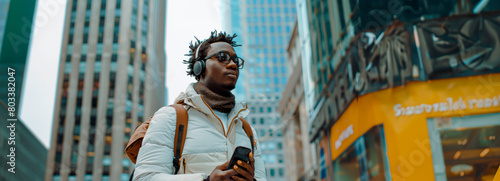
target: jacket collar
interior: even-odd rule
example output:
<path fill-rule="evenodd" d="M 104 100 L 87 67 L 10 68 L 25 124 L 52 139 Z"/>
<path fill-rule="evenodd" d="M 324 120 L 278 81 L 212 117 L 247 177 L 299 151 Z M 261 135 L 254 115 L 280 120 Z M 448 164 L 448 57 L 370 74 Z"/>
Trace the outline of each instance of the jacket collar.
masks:
<path fill-rule="evenodd" d="M 201 112 L 207 115 L 213 115 L 213 113 L 210 107 L 205 102 L 203 96 L 199 94 L 194 90 L 193 85 L 196 83 L 192 83 L 187 87 L 185 92 L 181 92 L 174 102 L 177 103 L 184 103 Z M 246 103 L 244 102 L 237 102 L 234 107 L 230 112 L 228 115 L 229 121 L 233 120 L 236 116 L 245 118 L 249 113 L 250 112 Z"/>

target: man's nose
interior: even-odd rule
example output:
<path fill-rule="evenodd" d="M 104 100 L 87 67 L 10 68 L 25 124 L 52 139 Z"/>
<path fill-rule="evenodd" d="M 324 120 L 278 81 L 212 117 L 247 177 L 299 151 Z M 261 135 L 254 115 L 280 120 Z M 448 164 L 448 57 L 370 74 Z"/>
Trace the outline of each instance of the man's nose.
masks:
<path fill-rule="evenodd" d="M 237 65 L 234 59 L 230 60 L 231 61 L 227 64 L 227 68 L 236 69 L 237 69 L 238 66 Z"/>

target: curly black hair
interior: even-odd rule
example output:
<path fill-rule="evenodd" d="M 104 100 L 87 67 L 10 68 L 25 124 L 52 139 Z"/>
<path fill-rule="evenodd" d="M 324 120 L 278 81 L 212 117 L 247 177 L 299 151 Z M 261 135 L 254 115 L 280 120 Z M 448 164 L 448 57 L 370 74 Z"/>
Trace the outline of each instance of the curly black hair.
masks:
<path fill-rule="evenodd" d="M 195 76 L 196 80 L 199 81 L 201 75 L 197 76 L 194 74 L 193 69 L 194 64 L 196 60 L 195 54 L 198 47 L 198 46 L 202 45 L 201 46 L 198 53 L 198 57 L 206 57 L 208 52 L 210 48 L 210 44 L 217 42 L 225 42 L 229 44 L 233 47 L 237 47 L 242 45 L 236 44 L 236 43 L 233 39 L 238 36 L 237 35 L 237 34 L 230 35 L 225 32 L 217 32 L 217 30 L 213 30 L 209 38 L 202 41 L 195 37 L 196 40 L 190 42 L 189 49 L 190 49 L 188 54 L 184 54 L 190 58 L 187 60 L 183 60 L 183 64 L 188 64 L 188 68 L 187 75 L 194 76 Z"/>

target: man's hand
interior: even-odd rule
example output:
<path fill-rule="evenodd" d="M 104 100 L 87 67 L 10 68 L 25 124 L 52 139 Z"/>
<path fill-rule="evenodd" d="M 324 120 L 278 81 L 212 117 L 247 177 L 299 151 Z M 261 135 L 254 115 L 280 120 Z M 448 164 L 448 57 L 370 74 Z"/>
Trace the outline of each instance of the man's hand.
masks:
<path fill-rule="evenodd" d="M 255 169 L 254 162 L 253 153 L 249 153 L 250 163 L 247 163 L 240 161 L 237 162 L 238 166 L 236 166 L 235 164 L 234 169 L 239 175 L 235 175 L 230 178 L 234 179 L 236 181 L 253 181 L 254 179 L 254 173 Z"/>
<path fill-rule="evenodd" d="M 227 166 L 228 168 L 229 161 L 227 161 L 227 162 L 223 164 L 216 167 L 215 168 L 212 172 L 209 177 L 209 180 L 216 181 L 229 181 L 233 180 L 231 178 L 239 173 L 233 169 L 226 170 Z"/>

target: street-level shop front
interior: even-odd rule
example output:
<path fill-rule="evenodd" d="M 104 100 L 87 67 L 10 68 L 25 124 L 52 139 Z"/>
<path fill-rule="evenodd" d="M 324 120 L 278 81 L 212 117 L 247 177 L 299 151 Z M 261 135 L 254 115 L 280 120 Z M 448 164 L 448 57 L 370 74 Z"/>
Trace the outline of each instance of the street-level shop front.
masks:
<path fill-rule="evenodd" d="M 317 172 L 319 180 L 491 180 L 497 171 L 500 164 L 500 58 L 500 32 L 496 31 L 500 22 L 500 11 L 461 15 L 417 22 L 406 22 L 394 21 L 391 25 L 377 29 L 360 32 L 350 39 L 348 47 L 343 51 L 338 50 L 328 63 L 334 70 L 329 77 L 326 85 L 317 85 L 323 89 L 315 98 L 313 108 L 310 114 L 310 141 L 316 145 L 318 158 Z"/>
<path fill-rule="evenodd" d="M 359 97 L 354 100 L 331 128 L 330 137 L 330 146 L 333 169 L 333 173 L 329 173 L 334 180 L 465 180 L 492 180 L 500 164 L 500 73 L 475 76 L 415 82 L 398 87 L 371 93 Z"/>

